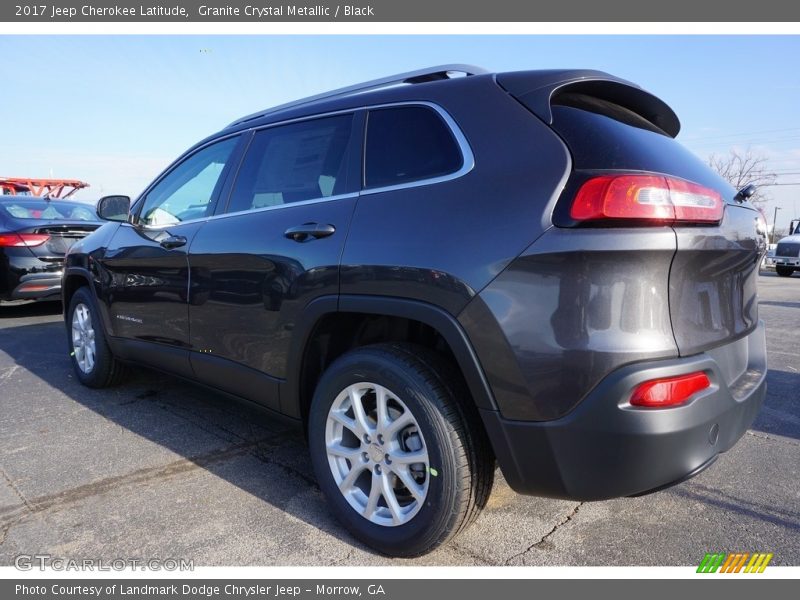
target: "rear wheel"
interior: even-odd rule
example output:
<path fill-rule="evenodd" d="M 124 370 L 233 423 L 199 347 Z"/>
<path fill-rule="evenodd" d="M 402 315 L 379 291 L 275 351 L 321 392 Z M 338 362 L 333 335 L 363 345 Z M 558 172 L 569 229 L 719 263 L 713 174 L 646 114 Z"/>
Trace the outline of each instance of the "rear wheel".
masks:
<path fill-rule="evenodd" d="M 794 270 L 790 267 L 778 266 L 776 266 L 776 271 L 777 275 L 783 277 L 787 277 L 791 276 Z"/>
<path fill-rule="evenodd" d="M 67 326 L 70 354 L 74 370 L 81 383 L 91 388 L 100 388 L 114 385 L 120 382 L 126 373 L 125 367 L 113 356 L 106 340 L 94 298 L 87 287 L 80 287 L 71 298 L 66 322 Z"/>
<path fill-rule="evenodd" d="M 475 412 L 459 402 L 456 395 L 463 392 L 445 362 L 425 349 L 403 344 L 381 344 L 354 350 L 337 359 L 324 374 L 316 389 L 309 419 L 309 445 L 316 476 L 333 512 L 355 537 L 384 554 L 409 557 L 429 552 L 448 540 L 476 518 L 490 493 L 495 463 L 487 447 L 486 437 Z"/>

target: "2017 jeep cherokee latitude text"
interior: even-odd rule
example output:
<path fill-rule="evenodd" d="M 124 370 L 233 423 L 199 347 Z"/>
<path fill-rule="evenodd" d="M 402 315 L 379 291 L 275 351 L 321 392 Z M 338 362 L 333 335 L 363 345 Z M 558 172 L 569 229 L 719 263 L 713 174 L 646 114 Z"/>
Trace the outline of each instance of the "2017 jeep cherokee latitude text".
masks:
<path fill-rule="evenodd" d="M 118 383 L 128 363 L 148 365 L 245 399 L 302 424 L 307 433 L 313 467 L 331 510 L 361 541 L 386 554 L 412 556 L 431 551 L 471 523 L 488 500 L 497 461 L 509 485 L 519 493 L 586 500 L 643 494 L 697 474 L 736 442 L 751 424 L 765 396 L 765 334 L 757 315 L 756 279 L 764 245 L 758 214 L 743 197 L 674 140 L 680 123 L 666 103 L 627 81 L 596 71 L 555 70 L 492 74 L 453 65 L 397 76 L 314 97 L 243 118 L 191 148 L 160 175 L 130 207 L 126 197 L 109 197 L 98 204 L 100 216 L 115 219 L 70 248 L 62 288 L 74 371 L 84 384 L 96 388 Z"/>

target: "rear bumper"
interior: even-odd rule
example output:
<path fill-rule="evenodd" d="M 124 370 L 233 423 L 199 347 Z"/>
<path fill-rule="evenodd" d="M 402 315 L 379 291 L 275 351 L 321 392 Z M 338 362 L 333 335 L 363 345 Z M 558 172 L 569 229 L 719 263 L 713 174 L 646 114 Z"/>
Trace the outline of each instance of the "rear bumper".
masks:
<path fill-rule="evenodd" d="M 1 300 L 36 300 L 49 299 L 56 300 L 60 299 L 62 279 L 60 270 L 59 272 L 53 272 L 22 275 L 14 288 L 8 295 Z"/>
<path fill-rule="evenodd" d="M 766 356 L 764 323 L 759 321 L 758 327 L 746 337 L 723 347 L 691 357 L 638 363 L 621 368 L 607 377 L 568 415 L 551 421 L 535 422 L 513 421 L 502 418 L 498 412 L 483 410 L 482 415 L 504 475 L 510 486 L 519 493 L 580 500 L 596 500 L 647 493 L 681 481 L 699 472 L 739 440 L 754 420 L 764 400 L 766 392 Z M 666 409 L 644 409 L 631 407 L 627 401 L 634 387 L 650 379 L 673 376 L 700 370 L 706 371 L 713 385 L 685 405 Z"/>

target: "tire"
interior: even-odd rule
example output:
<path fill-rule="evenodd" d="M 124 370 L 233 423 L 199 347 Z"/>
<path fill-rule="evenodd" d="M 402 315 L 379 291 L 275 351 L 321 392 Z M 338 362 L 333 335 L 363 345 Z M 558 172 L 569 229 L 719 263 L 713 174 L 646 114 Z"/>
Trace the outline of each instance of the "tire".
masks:
<path fill-rule="evenodd" d="M 309 446 L 316 477 L 333 513 L 357 539 L 383 554 L 400 557 L 413 557 L 429 552 L 449 540 L 476 519 L 491 493 L 495 462 L 476 409 L 454 369 L 438 355 L 424 348 L 406 344 L 379 344 L 355 349 L 338 358 L 324 373 L 316 387 L 309 418 Z M 385 398 L 385 417 L 378 428 L 378 398 Z M 358 404 L 365 410 L 360 425 L 354 409 Z M 354 469 L 360 475 L 348 477 Z M 415 457 L 428 461 L 412 462 Z"/>
<path fill-rule="evenodd" d="M 789 268 L 791 267 L 776 266 L 776 272 L 778 276 L 785 277 L 790 277 L 795 269 Z"/>
<path fill-rule="evenodd" d="M 71 361 L 78 380 L 84 385 L 91 388 L 102 388 L 116 385 L 121 382 L 127 372 L 127 368 L 114 357 L 108 345 L 95 300 L 89 289 L 85 286 L 78 289 L 72 297 L 67 314 L 66 325 Z"/>

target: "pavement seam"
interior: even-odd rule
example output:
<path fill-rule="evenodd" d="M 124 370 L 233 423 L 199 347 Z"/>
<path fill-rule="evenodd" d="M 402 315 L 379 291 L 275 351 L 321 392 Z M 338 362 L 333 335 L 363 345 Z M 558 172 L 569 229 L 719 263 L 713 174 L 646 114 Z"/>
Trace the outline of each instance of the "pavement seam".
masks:
<path fill-rule="evenodd" d="M 258 440 L 243 444 L 238 444 L 203 455 L 180 459 L 164 465 L 139 469 L 123 475 L 109 477 L 90 483 L 65 490 L 56 494 L 44 495 L 33 499 L 29 502 L 21 496 L 30 512 L 36 513 L 82 500 L 94 496 L 102 494 L 123 485 L 133 485 L 171 477 L 175 475 L 216 464 L 241 455 L 250 455 L 250 450 L 259 444 L 268 441 L 278 441 L 274 438 Z"/>
<path fill-rule="evenodd" d="M 552 529 L 540 539 L 536 542 L 532 544 L 525 550 L 514 555 L 513 555 L 504 561 L 504 565 L 509 565 L 513 560 L 521 557 L 533 550 L 535 548 L 543 548 L 549 543 L 549 539 L 561 528 L 573 520 L 585 502 L 578 502 L 569 513 L 568 513 L 554 525 Z"/>
<path fill-rule="evenodd" d="M 189 418 L 177 411 L 170 405 L 154 400 L 165 411 L 177 417 L 222 440 L 232 442 L 238 440 L 246 441 L 247 438 L 216 424 L 201 416 L 198 417 L 199 422 Z M 312 487 L 318 489 L 318 484 L 316 479 L 305 474 L 291 466 L 273 459 L 265 453 L 260 451 L 260 444 L 256 444 L 248 454 L 264 463 L 282 468 L 288 474 L 299 478 Z M 289 430 L 285 430 L 274 435 L 278 437 L 285 436 L 291 437 L 293 433 Z M 227 439 L 221 432 L 227 434 L 234 439 Z M 252 434 L 254 427 L 251 421 L 249 425 Z"/>

